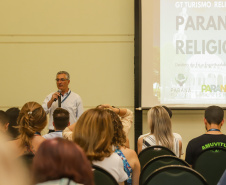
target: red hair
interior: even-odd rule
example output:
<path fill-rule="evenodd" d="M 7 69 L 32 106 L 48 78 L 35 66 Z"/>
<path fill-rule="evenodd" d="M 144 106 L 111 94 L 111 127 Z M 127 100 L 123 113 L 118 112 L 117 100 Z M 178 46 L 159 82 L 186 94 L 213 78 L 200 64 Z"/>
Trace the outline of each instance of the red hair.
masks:
<path fill-rule="evenodd" d="M 81 148 L 73 142 L 66 140 L 62 138 L 54 138 L 56 139 L 47 140 L 42 143 L 39 148 L 34 158 L 33 165 L 33 177 L 34 183 L 38 183 L 45 182 L 51 180 L 55 180 L 63 178 L 68 178 L 78 183 L 86 185 L 94 185 L 93 179 L 93 175 L 91 165 Z"/>

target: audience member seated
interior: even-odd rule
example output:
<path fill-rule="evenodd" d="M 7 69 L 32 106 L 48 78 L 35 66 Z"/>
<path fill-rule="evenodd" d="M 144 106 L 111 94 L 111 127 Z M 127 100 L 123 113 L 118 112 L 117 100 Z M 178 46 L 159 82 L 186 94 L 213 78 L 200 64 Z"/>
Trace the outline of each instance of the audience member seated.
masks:
<path fill-rule="evenodd" d="M 127 146 L 129 147 L 128 133 L 129 133 L 131 126 L 133 122 L 133 112 L 128 109 L 124 108 L 116 108 L 111 106 L 107 104 L 103 104 L 96 107 L 99 108 L 109 109 L 116 113 L 120 118 L 121 121 L 123 125 L 123 129 L 126 135 L 127 139 L 126 147 Z M 75 123 L 67 127 L 63 132 L 63 136 L 65 139 L 72 140 L 72 132 L 76 123 Z"/>
<path fill-rule="evenodd" d="M 9 119 L 7 115 L 4 111 L 0 110 L 0 131 L 3 132 L 7 132 L 9 124 Z"/>
<path fill-rule="evenodd" d="M 133 112 L 131 110 L 124 108 L 117 108 L 108 104 L 103 104 L 101 105 L 100 105 L 96 108 L 102 108 L 109 109 L 116 113 L 120 118 L 122 125 L 123 125 L 123 129 L 127 137 L 128 137 L 128 134 L 130 130 L 131 126 L 133 122 Z"/>
<path fill-rule="evenodd" d="M 1 133 L 0 136 L 0 180 L 0 184 L 3 185 L 30 185 L 30 179 L 28 176 L 28 174 L 25 167 L 23 165 L 22 161 L 18 159 L 16 159 L 15 152 L 15 148 L 12 147 L 7 144 L 9 139 L 9 138 L 4 135 L 6 134 Z"/>
<path fill-rule="evenodd" d="M 173 114 L 172 113 L 172 112 L 168 107 L 164 106 L 162 106 L 168 113 L 170 117 L 171 120 Z M 173 133 L 174 137 L 180 140 L 182 144 L 182 139 L 181 135 L 177 133 Z M 183 146 L 181 150 L 181 155 L 185 154 L 184 153 L 183 150 Z"/>
<path fill-rule="evenodd" d="M 43 185 L 64 185 L 62 184 L 69 185 L 74 185 L 78 184 L 89 185 L 94 185 L 93 176 L 91 165 L 81 148 L 71 141 L 66 140 L 62 138 L 55 138 L 48 140 L 44 141 L 40 146 L 37 152 L 33 162 L 33 180 L 34 184 Z"/>
<path fill-rule="evenodd" d="M 8 132 L 12 138 L 13 139 L 17 139 L 17 138 L 19 135 L 19 131 L 17 121 L 18 115 L 19 117 L 19 112 L 20 112 L 19 108 L 13 107 L 14 108 L 9 108 L 6 112 L 7 116 L 8 114 L 9 120 Z"/>
<path fill-rule="evenodd" d="M 150 127 L 150 133 L 143 135 L 140 136 L 138 140 L 138 154 L 145 148 L 149 146 L 157 145 L 161 145 L 168 148 L 173 151 L 176 155 L 176 156 L 180 157 L 182 149 L 182 144 L 180 140 L 173 135 L 171 121 L 168 113 L 163 107 L 159 106 L 155 106 L 148 111 L 148 116 L 147 114 L 148 119 L 148 123 Z"/>
<path fill-rule="evenodd" d="M 9 140 L 9 145 L 14 145 L 17 149 L 16 154 L 18 157 L 24 154 L 32 153 L 35 154 L 40 144 L 45 140 L 40 134 L 40 133 L 45 127 L 47 123 L 47 119 L 46 114 L 44 110 L 41 105 L 35 102 L 27 102 L 22 108 L 19 114 L 18 119 L 18 125 L 20 134 L 16 140 L 10 141 Z"/>
<path fill-rule="evenodd" d="M 131 126 L 133 122 L 133 112 L 128 109 L 124 108 L 117 108 L 108 104 L 103 104 L 96 107 L 99 108 L 109 109 L 116 113 L 119 117 L 123 126 L 123 129 L 126 135 L 126 142 L 125 146 L 129 148 L 130 147 L 129 145 L 129 141 L 128 136 Z"/>
<path fill-rule="evenodd" d="M 194 163 L 196 159 L 203 150 L 212 146 L 220 146 L 225 147 L 226 145 L 226 135 L 225 135 L 221 132 L 221 128 L 224 123 L 224 112 L 222 108 L 217 106 L 211 106 L 207 108 L 206 107 L 204 122 L 206 130 L 206 133 L 202 135 L 191 140 L 188 144 L 186 150 L 186 154 L 185 158 L 186 162 L 190 164 L 192 166 Z"/>
<path fill-rule="evenodd" d="M 43 136 L 46 139 L 50 139 L 58 137 L 62 137 L 62 132 L 66 127 L 70 125 L 69 118 L 69 112 L 66 110 L 62 108 L 58 108 L 54 110 L 53 115 L 53 124 L 55 132 L 52 132 Z"/>
<path fill-rule="evenodd" d="M 139 184 L 140 166 L 139 160 L 135 151 L 130 149 L 125 146 L 126 140 L 126 136 L 124 131 L 123 130 L 123 126 L 121 121 L 118 115 L 114 112 L 109 109 L 107 111 L 110 113 L 114 127 L 114 134 L 112 142 L 112 144 L 115 148 L 115 153 L 116 153 L 122 158 L 125 172 L 127 173 L 128 177 L 127 181 L 127 185 L 137 184 L 138 185 Z"/>
<path fill-rule="evenodd" d="M 124 184 L 124 182 L 128 177 L 124 170 L 123 163 L 120 157 L 115 153 L 113 151 L 111 143 L 113 138 L 114 130 L 110 114 L 106 110 L 97 108 L 88 110 L 82 114 L 75 125 L 72 138 L 74 142 L 81 146 L 85 152 L 89 160 L 95 165 L 99 166 L 103 168 L 111 174 L 116 180 L 120 184 Z"/>

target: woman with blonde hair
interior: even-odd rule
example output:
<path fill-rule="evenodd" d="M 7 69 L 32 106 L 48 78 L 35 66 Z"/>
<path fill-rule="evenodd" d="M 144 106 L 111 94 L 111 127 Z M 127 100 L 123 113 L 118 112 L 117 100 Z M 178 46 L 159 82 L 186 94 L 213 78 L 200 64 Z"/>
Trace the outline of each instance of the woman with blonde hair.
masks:
<path fill-rule="evenodd" d="M 27 102 L 22 108 L 19 114 L 17 121 L 20 135 L 19 135 L 17 139 L 9 142 L 11 145 L 15 145 L 16 148 L 17 146 L 17 156 L 20 156 L 24 154 L 27 154 L 31 153 L 35 154 L 39 146 L 45 139 L 41 136 L 40 132 L 44 129 L 47 123 L 47 119 L 46 114 L 44 110 L 41 105 L 35 102 Z"/>
<path fill-rule="evenodd" d="M 118 183 L 123 183 L 128 177 L 123 168 L 123 163 L 120 157 L 115 153 L 113 153 L 112 144 L 111 144 L 114 132 L 114 130 L 110 114 L 106 110 L 97 108 L 88 110 L 82 114 L 75 125 L 72 138 L 74 142 L 80 146 L 85 152 L 88 159 L 95 165 L 99 166 L 103 168 L 107 171 L 115 178 Z"/>
<path fill-rule="evenodd" d="M 176 155 L 176 156 L 180 157 L 182 148 L 182 144 L 180 140 L 176 138 L 172 132 L 172 127 L 170 118 L 168 113 L 163 107 L 159 106 L 155 106 L 149 110 L 147 115 L 148 123 L 150 127 L 150 133 L 143 135 L 140 136 L 138 140 L 138 154 L 145 148 L 149 146 L 157 145 L 161 145 L 168 148 L 173 151 Z"/>

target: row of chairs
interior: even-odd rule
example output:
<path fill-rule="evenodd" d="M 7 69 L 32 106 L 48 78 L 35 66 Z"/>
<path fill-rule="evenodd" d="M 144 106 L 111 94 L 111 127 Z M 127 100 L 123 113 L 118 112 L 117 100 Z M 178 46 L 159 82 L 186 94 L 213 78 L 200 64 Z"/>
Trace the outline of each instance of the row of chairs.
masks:
<path fill-rule="evenodd" d="M 198 158 L 194 166 L 194 169 L 190 168 L 187 162 L 175 156 L 175 154 L 169 149 L 162 146 L 153 146 L 149 147 L 141 152 L 138 157 L 140 161 L 142 168 L 140 176 L 139 185 L 182 185 L 191 185 L 189 184 L 198 185 L 216 185 L 226 168 L 226 149 L 217 147 L 213 148 L 206 149 Z M 95 185 L 118 185 L 118 184 L 114 177 L 105 170 L 99 166 L 93 165 Z"/>
<path fill-rule="evenodd" d="M 92 165 L 94 175 L 94 179 L 95 185 L 118 185 L 118 184 L 114 177 L 104 169 L 98 166 L 94 165 Z M 35 155 L 32 153 L 27 153 L 29 154 L 25 154 L 20 157 L 23 162 L 24 160 L 24 163 L 29 171 L 31 171 L 33 160 L 33 159 Z"/>
<path fill-rule="evenodd" d="M 189 167 L 178 165 L 171 165 L 169 166 L 161 167 L 149 175 L 143 184 L 139 184 L 142 185 L 182 185 L 180 184 L 187 185 L 208 185 L 208 184 L 204 177 L 194 170 Z"/>
<path fill-rule="evenodd" d="M 140 153 L 138 157 L 140 161 L 142 168 L 140 179 L 140 185 L 158 185 L 167 184 L 171 185 L 184 184 L 184 185 L 189 184 L 193 184 L 202 185 L 207 184 L 212 185 L 216 185 L 226 168 L 226 149 L 219 147 L 210 148 L 203 151 L 197 159 L 193 168 L 195 169 L 191 169 L 187 163 L 183 160 L 176 157 L 175 154 L 168 149 L 162 146 L 152 146 L 145 149 Z"/>
<path fill-rule="evenodd" d="M 205 179 L 197 172 L 189 167 L 180 165 L 172 165 L 168 166 L 162 167 L 159 168 L 149 175 L 147 171 L 143 173 L 142 171 L 139 184 L 142 185 L 163 185 L 167 184 L 171 185 L 175 185 L 179 184 L 188 185 L 194 184 L 195 185 L 207 185 L 207 183 Z M 94 165 L 93 168 L 94 169 L 94 173 L 95 185 L 118 185 L 118 184 L 111 174 L 110 175 L 107 171 L 100 167 Z M 143 168 L 146 169 L 147 165 Z"/>
<path fill-rule="evenodd" d="M 141 172 L 139 181 L 139 185 L 162 185 L 166 184 L 173 185 L 181 184 L 186 185 L 190 184 L 199 185 L 216 185 L 219 180 L 226 169 L 226 149 L 219 147 L 215 147 L 209 148 L 203 151 L 197 159 L 193 167 L 194 169 L 190 168 L 187 162 L 175 156 L 175 154 L 169 149 L 162 146 L 152 146 L 145 149 L 140 153 L 138 157 L 140 161 L 141 167 Z M 106 184 L 111 185 L 116 185 L 118 184 L 112 175 L 105 170 L 100 167 L 93 165 L 95 185 L 102 185 Z M 23 157 L 28 165 L 30 167 L 33 156 L 27 155 Z"/>
<path fill-rule="evenodd" d="M 188 163 L 187 163 L 183 160 L 175 156 L 167 155 L 161 155 L 163 156 L 156 157 L 151 160 L 146 164 L 145 165 L 142 170 L 140 175 L 139 184 L 141 185 L 145 183 L 149 177 L 154 171 L 163 167 L 169 166 L 172 165 L 177 165 L 189 167 Z"/>
<path fill-rule="evenodd" d="M 205 179 L 197 172 L 189 167 L 185 166 L 175 165 L 172 165 L 168 166 L 162 167 L 156 170 L 147 177 L 143 183 L 140 179 L 140 185 L 163 185 L 167 184 L 171 185 L 175 185 L 179 184 L 188 185 L 194 184 L 195 185 L 208 185 Z M 94 173 L 95 185 L 118 185 L 117 181 L 114 179 L 112 175 L 102 168 L 97 166 L 93 166 L 94 170 Z M 142 177 L 145 178 L 145 176 Z"/>
<path fill-rule="evenodd" d="M 185 185 L 192 184 L 202 185 L 206 185 L 207 184 L 204 178 L 195 171 L 190 168 L 188 164 L 183 160 L 175 156 L 173 152 L 167 148 L 162 146 L 152 146 L 145 149 L 140 153 L 138 157 L 140 161 L 142 171 L 141 172 L 139 182 L 140 185 L 154 185 L 169 184 L 176 185 L 186 179 Z M 106 185 L 104 184 L 113 185 L 117 185 L 117 183 L 113 177 L 110 174 L 100 167 L 93 165 L 94 171 L 95 185 Z"/>

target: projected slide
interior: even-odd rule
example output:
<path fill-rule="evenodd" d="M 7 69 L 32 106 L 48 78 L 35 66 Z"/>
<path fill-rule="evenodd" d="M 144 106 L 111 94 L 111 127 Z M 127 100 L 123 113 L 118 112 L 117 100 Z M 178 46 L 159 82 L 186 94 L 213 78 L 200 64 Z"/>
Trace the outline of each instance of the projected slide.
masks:
<path fill-rule="evenodd" d="M 160 0 L 159 8 L 160 6 L 160 21 L 159 23 L 160 39 L 158 47 L 153 39 L 151 42 L 154 48 L 159 47 L 159 51 L 160 55 L 158 71 L 159 79 L 152 81 L 152 85 L 151 92 L 148 94 L 154 96 L 154 100 L 155 104 L 160 104 L 173 105 L 185 107 L 188 106 L 199 106 L 215 104 L 226 104 L 226 1 L 186 1 L 182 0 L 178 1 L 172 0 Z M 145 50 L 142 56 L 142 63 L 145 59 Z M 152 104 L 147 103 L 147 105 L 143 98 L 142 100 L 146 106 Z M 153 61 L 150 57 L 149 62 Z M 144 3 L 148 1 L 143 0 Z M 143 28 L 145 29 L 145 24 Z"/>

